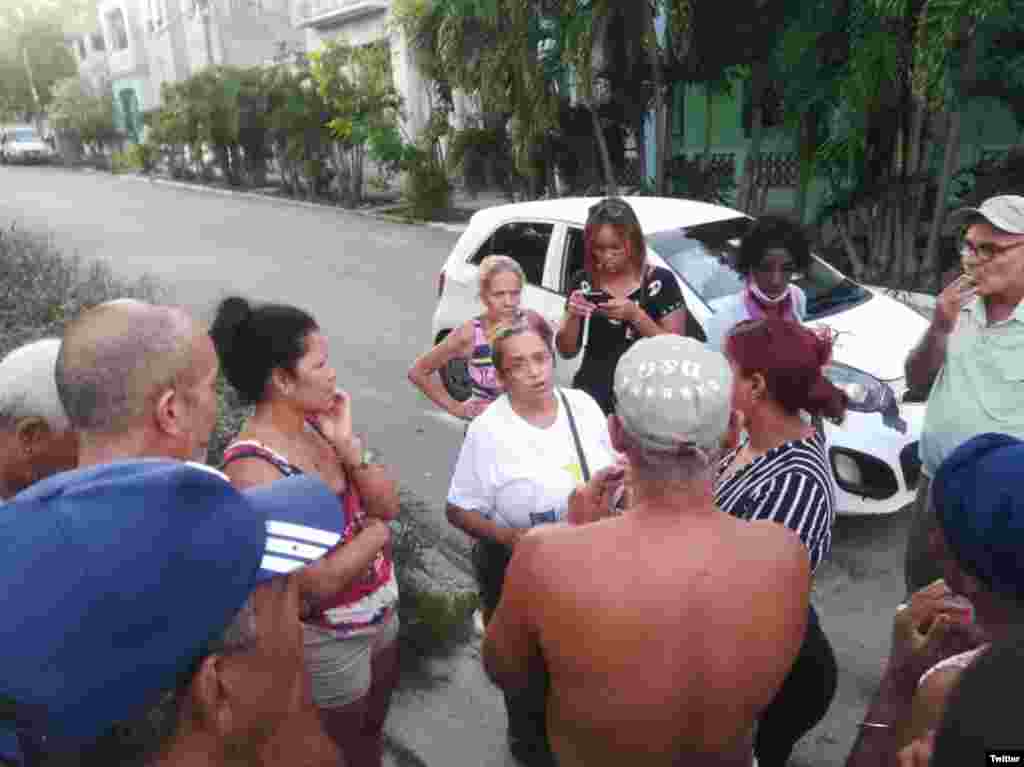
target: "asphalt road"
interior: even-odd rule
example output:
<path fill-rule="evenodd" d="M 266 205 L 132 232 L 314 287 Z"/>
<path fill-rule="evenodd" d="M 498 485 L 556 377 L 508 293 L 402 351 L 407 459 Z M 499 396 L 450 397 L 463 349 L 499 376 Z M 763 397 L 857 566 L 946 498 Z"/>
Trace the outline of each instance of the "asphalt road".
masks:
<path fill-rule="evenodd" d="M 219 299 L 234 293 L 254 300 L 290 302 L 311 312 L 329 337 L 332 362 L 339 372 L 339 384 L 353 395 L 357 428 L 390 464 L 400 467 L 403 486 L 436 507 L 443 499 L 464 427 L 438 412 L 405 378 L 410 363 L 428 345 L 439 268 L 458 235 L 443 230 L 388 222 L 338 210 L 318 210 L 179 189 L 132 179 L 47 168 L 6 167 L 0 168 L 0 224 L 16 219 L 22 227 L 49 231 L 64 250 L 87 259 L 103 259 L 128 278 L 150 273 L 171 289 L 174 300 L 209 320 Z"/>
<path fill-rule="evenodd" d="M 462 426 L 442 416 L 408 384 L 404 375 L 412 359 L 429 344 L 430 318 L 436 298 L 436 275 L 457 235 L 433 228 L 398 224 L 331 209 L 316 210 L 179 189 L 105 175 L 67 172 L 62 169 L 1 167 L 0 172 L 0 226 L 17 219 L 23 227 L 51 231 L 59 245 L 88 259 L 104 259 L 125 277 L 151 273 L 172 288 L 176 301 L 208 318 L 218 299 L 229 294 L 294 303 L 312 312 L 327 333 L 341 383 L 354 395 L 357 426 L 398 470 L 404 487 L 425 502 L 424 519 L 455 543 L 460 539 L 444 522 L 442 503 L 462 434 Z M 837 697 L 825 721 L 799 745 L 794 765 L 841 766 L 877 681 L 888 646 L 893 609 L 902 597 L 902 561 L 908 514 L 882 518 L 839 519 L 831 559 L 820 567 L 815 586 L 815 602 L 842 669 Z"/>

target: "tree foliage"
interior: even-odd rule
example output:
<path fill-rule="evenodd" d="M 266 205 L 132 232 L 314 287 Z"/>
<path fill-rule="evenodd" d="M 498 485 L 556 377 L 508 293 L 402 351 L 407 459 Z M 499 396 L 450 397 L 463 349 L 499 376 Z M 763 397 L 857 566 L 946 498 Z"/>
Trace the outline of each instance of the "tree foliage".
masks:
<path fill-rule="evenodd" d="M 6 0 L 0 7 L 0 118 L 10 118 L 18 115 L 37 114 L 48 106 L 54 85 L 59 81 L 76 73 L 77 69 L 73 56 L 65 45 L 65 32 L 71 29 L 82 29 L 88 18 L 90 5 L 82 0 Z"/>
<path fill-rule="evenodd" d="M 108 87 L 98 91 L 78 77 L 68 77 L 56 83 L 52 90 L 49 108 L 49 118 L 56 129 L 72 133 L 83 143 L 100 149 L 113 143 L 117 137 L 114 121 L 114 109 L 112 93 Z"/>

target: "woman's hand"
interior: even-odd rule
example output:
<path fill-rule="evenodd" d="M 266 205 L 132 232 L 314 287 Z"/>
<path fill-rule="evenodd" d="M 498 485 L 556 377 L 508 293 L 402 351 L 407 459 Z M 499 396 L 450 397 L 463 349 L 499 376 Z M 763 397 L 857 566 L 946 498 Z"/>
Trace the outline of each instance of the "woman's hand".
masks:
<path fill-rule="evenodd" d="M 384 521 L 375 517 L 367 517 L 362 524 L 362 529 L 357 535 L 361 540 L 365 535 L 368 544 L 378 550 L 383 548 L 390 542 L 391 530 L 388 524 Z"/>
<path fill-rule="evenodd" d="M 632 324 L 636 322 L 643 311 L 640 307 L 638 303 L 630 299 L 624 299 L 614 298 L 597 306 L 597 311 L 614 320 Z"/>
<path fill-rule="evenodd" d="M 353 433 L 352 404 L 351 396 L 346 392 L 339 390 L 335 395 L 331 408 L 326 413 L 320 413 L 315 416 L 316 424 L 325 438 L 330 442 L 342 463 L 347 466 L 353 466 L 361 463 L 363 448 L 362 441 Z"/>
<path fill-rule="evenodd" d="M 570 315 L 583 319 L 588 317 L 599 307 L 586 299 L 584 292 L 580 290 L 576 290 L 571 293 L 567 306 L 567 310 Z"/>
<path fill-rule="evenodd" d="M 474 398 L 460 403 L 453 415 L 464 420 L 470 421 L 484 412 L 490 403 L 484 400 Z"/>
<path fill-rule="evenodd" d="M 925 736 L 915 740 L 898 752 L 897 758 L 899 767 L 929 767 L 934 747 L 935 731 L 930 729 Z"/>
<path fill-rule="evenodd" d="M 913 594 L 909 604 L 898 611 L 895 617 L 889 665 L 890 670 L 915 685 L 925 671 L 943 659 L 975 648 L 984 641 L 981 629 L 971 622 L 969 614 L 949 602 L 954 595 L 943 580 L 939 579 Z"/>

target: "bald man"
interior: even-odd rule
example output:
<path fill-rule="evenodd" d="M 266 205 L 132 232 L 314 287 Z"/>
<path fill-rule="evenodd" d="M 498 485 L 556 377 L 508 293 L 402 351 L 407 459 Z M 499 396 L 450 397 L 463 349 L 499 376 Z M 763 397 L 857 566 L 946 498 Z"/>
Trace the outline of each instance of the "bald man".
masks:
<path fill-rule="evenodd" d="M 722 512 L 713 505 L 712 475 L 720 444 L 729 424 L 733 375 L 725 358 L 694 339 L 665 335 L 638 341 L 619 361 L 615 374 L 616 413 L 608 420 L 612 445 L 627 456 L 634 502 L 626 514 L 575 527 L 548 525 L 518 539 L 505 580 L 501 601 L 487 628 L 482 655 L 487 674 L 508 692 L 527 689 L 548 671 L 547 725 L 551 746 L 561 767 L 751 767 L 756 723 L 782 684 L 795 659 L 805 633 L 810 585 L 809 558 L 796 534 L 772 522 L 745 522 Z"/>
<path fill-rule="evenodd" d="M 80 434 L 80 467 L 139 457 L 159 457 L 204 461 L 217 413 L 216 382 L 219 368 L 216 353 L 206 328 L 180 308 L 154 305 L 132 300 L 116 300 L 88 310 L 73 322 L 66 331 L 56 365 L 56 383 L 60 398 L 71 424 Z"/>

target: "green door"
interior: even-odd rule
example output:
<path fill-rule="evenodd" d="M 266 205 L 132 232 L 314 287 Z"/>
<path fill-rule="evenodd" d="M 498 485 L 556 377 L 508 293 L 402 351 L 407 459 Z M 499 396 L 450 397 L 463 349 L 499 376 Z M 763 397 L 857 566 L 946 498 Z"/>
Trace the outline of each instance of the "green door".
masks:
<path fill-rule="evenodd" d="M 139 112 L 139 104 L 137 95 L 134 89 L 129 88 L 121 90 L 119 94 L 124 120 L 126 134 L 132 142 L 137 143 L 140 141 L 139 131 L 141 122 Z"/>

